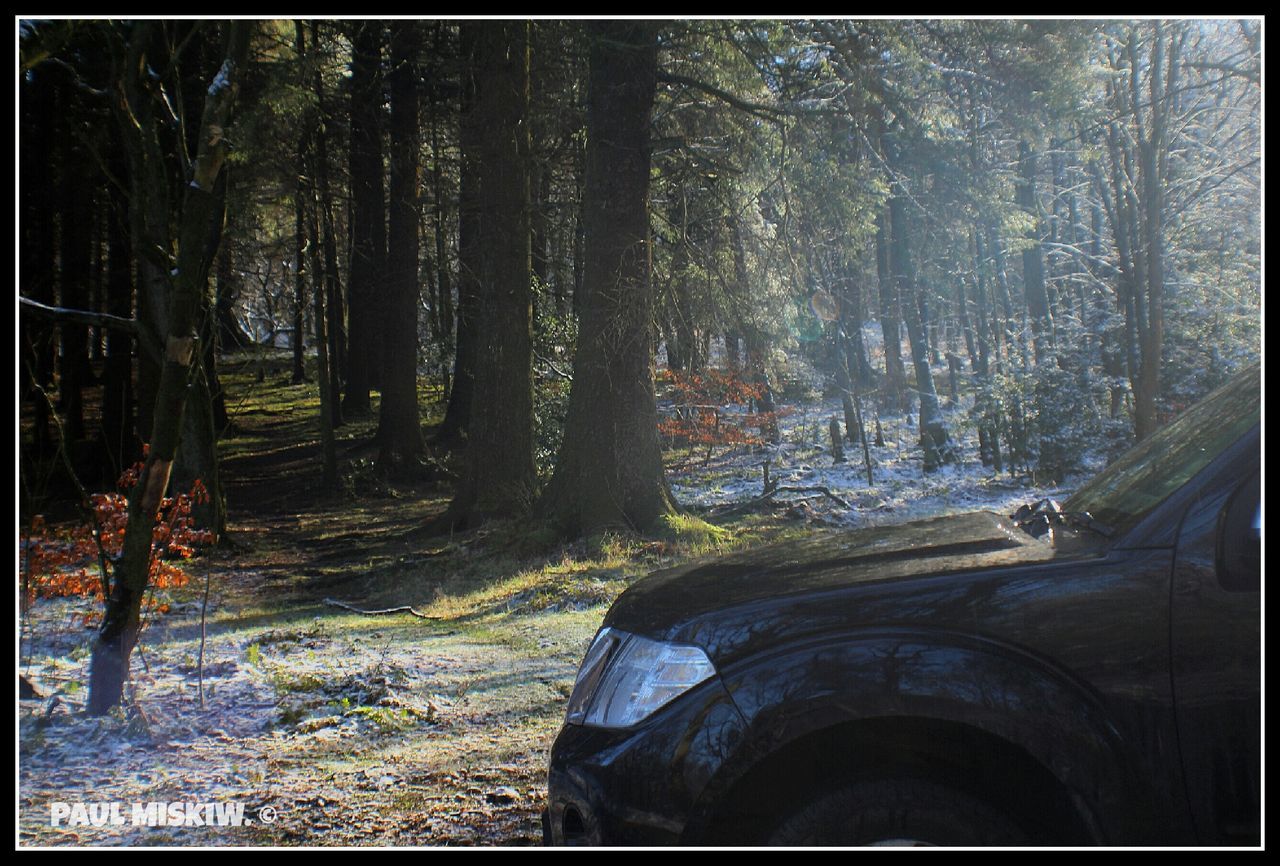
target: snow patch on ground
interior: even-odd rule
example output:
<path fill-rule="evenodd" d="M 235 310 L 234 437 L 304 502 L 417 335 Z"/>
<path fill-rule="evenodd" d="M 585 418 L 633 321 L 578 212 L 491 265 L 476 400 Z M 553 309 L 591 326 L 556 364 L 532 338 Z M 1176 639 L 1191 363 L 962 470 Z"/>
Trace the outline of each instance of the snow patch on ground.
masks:
<path fill-rule="evenodd" d="M 569 646 L 527 652 L 424 625 L 410 617 L 368 617 L 338 612 L 312 618 L 262 618 L 213 603 L 203 665 L 205 705 L 198 700 L 199 605 L 188 604 L 151 618 L 134 658 L 125 707 L 96 719 L 84 713 L 93 629 L 68 625 L 93 604 L 81 598 L 38 601 L 24 622 L 21 673 L 39 693 L 19 702 L 19 840 L 22 845 L 467 844 L 532 844 L 538 842 L 537 812 L 544 796 L 546 751 L 563 712 L 564 691 L 591 631 Z M 135 827 L 127 820 L 132 802 L 240 803 L 251 820 L 266 805 L 276 810 L 276 821 L 233 827 Z M 124 826 L 52 826 L 53 803 L 122 803 Z"/>
<path fill-rule="evenodd" d="M 873 481 L 869 484 L 861 442 L 843 442 L 844 463 L 833 462 L 827 425 L 835 417 L 844 431 L 843 409 L 839 398 L 829 398 L 818 404 L 783 406 L 787 411 L 780 420 L 781 443 L 750 448 L 717 449 L 706 463 L 699 454 L 669 469 L 668 478 L 674 495 L 682 505 L 708 509 L 746 501 L 763 495 L 763 466 L 767 459 L 771 478 L 781 486 L 826 488 L 852 506 L 847 511 L 819 492 L 777 494 L 778 502 L 803 498 L 825 522 L 852 527 L 902 522 L 950 513 L 986 510 L 1009 514 L 1024 502 L 1045 497 L 1063 498 L 1104 465 L 1100 457 L 1087 460 L 1088 471 L 1067 479 L 1064 484 L 1038 483 L 1029 473 L 997 473 L 979 461 L 976 429 L 965 421 L 966 401 L 944 411 L 949 433 L 961 460 L 925 474 L 915 415 L 880 416 L 885 445 L 874 445 L 875 417 L 867 400 L 863 405 Z M 724 406 L 721 411 L 726 420 L 745 414 L 744 406 Z"/>

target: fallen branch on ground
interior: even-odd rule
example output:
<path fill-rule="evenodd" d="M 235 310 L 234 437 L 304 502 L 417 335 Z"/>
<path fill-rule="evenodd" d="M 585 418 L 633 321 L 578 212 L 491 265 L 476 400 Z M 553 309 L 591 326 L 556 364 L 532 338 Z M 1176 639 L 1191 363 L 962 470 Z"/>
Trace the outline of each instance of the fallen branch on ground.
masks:
<path fill-rule="evenodd" d="M 830 499 L 842 508 L 850 511 L 853 507 L 845 500 L 824 486 L 785 486 L 779 486 L 760 496 L 742 503 L 730 507 L 723 511 L 717 512 L 716 516 L 725 516 L 752 509 L 771 500 L 779 493 L 785 492 L 800 493 L 819 493 Z"/>
<path fill-rule="evenodd" d="M 406 612 L 421 619 L 436 620 L 442 619 L 442 617 L 428 615 L 420 613 L 407 605 L 392 608 L 372 610 L 364 609 L 330 598 L 324 598 L 324 604 L 334 606 L 365 615 L 385 615 Z"/>

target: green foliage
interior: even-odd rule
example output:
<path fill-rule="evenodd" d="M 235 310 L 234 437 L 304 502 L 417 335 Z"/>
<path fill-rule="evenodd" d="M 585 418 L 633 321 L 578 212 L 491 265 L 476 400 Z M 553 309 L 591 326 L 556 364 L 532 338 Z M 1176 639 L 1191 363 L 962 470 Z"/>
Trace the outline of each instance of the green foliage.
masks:
<path fill-rule="evenodd" d="M 1261 310 L 1240 305 L 1206 307 L 1198 305 L 1178 306 L 1171 310 L 1167 326 L 1164 356 L 1161 412 L 1164 420 L 1170 420 L 1215 388 L 1229 380 L 1234 374 L 1261 356 Z"/>
<path fill-rule="evenodd" d="M 577 337 L 577 320 L 571 311 L 560 309 L 546 288 L 535 286 L 538 298 L 533 325 L 533 344 L 535 376 L 534 401 L 534 459 L 539 478 L 547 479 L 551 474 L 563 435 L 568 408 L 575 348 Z"/>
<path fill-rule="evenodd" d="M 772 370 L 775 387 L 775 397 L 783 401 L 808 404 L 821 399 L 825 383 L 822 375 L 805 356 L 797 352 L 786 353 L 779 351 L 772 355 Z"/>
<path fill-rule="evenodd" d="M 1064 370 L 1054 363 L 1045 363 L 1036 367 L 1033 376 L 1032 397 L 1031 442 L 1036 461 L 1037 477 L 1059 481 L 1082 468 L 1082 460 L 1092 449 L 1102 430 L 1102 412 L 1098 409 L 1105 397 L 1105 391 L 1085 367 L 1078 371 Z"/>

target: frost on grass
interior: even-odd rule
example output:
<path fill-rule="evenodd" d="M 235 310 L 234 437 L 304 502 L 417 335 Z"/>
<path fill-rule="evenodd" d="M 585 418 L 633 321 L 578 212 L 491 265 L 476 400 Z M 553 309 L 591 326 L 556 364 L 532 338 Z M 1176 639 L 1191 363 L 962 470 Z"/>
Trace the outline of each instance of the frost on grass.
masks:
<path fill-rule="evenodd" d="M 199 607 L 181 603 L 152 618 L 135 661 L 125 706 L 106 717 L 92 718 L 83 713 L 92 632 L 75 615 L 83 600 L 57 598 L 33 607 L 24 639 L 22 671 L 41 696 L 19 702 L 19 839 L 21 844 L 245 845 L 250 844 L 532 844 L 538 840 L 537 814 L 543 802 L 546 751 L 563 712 L 563 681 L 570 681 L 586 635 L 563 646 L 533 644 L 526 652 L 513 645 L 430 628 L 413 619 L 331 614 L 320 617 L 260 613 L 214 604 L 203 666 L 205 706 L 198 699 Z M 79 802 L 151 802 L 241 802 L 249 814 L 269 804 L 281 815 L 270 827 L 50 827 L 50 803 Z"/>

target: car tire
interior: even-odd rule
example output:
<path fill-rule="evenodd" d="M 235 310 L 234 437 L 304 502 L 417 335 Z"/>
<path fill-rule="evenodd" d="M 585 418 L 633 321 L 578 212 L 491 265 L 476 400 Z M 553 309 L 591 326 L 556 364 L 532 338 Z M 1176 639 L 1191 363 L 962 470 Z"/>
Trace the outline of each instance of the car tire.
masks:
<path fill-rule="evenodd" d="M 967 792 L 929 780 L 906 778 L 856 782 L 818 795 L 796 809 L 775 828 L 767 843 L 776 846 L 865 846 L 869 845 L 932 846 L 1024 846 L 1031 841 L 1023 827 L 1003 810 Z"/>

